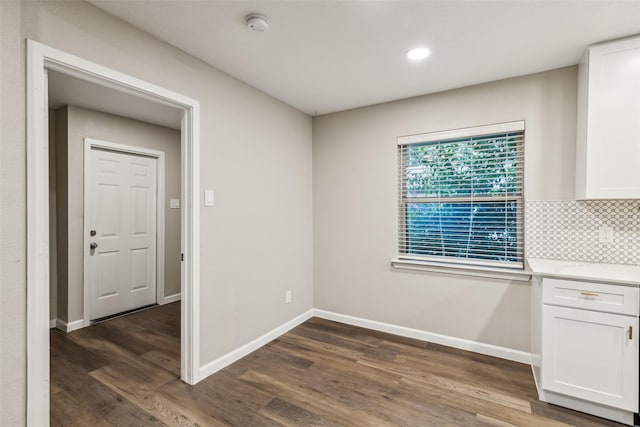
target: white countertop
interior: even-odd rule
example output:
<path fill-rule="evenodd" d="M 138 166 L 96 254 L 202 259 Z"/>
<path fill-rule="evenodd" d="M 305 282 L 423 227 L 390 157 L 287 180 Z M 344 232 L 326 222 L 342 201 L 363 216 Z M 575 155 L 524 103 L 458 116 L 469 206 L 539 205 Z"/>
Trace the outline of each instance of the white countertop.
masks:
<path fill-rule="evenodd" d="M 627 265 L 585 262 L 527 258 L 528 265 L 533 274 L 548 277 L 553 277 L 595 281 L 600 281 L 631 285 L 640 285 L 640 266 L 636 265 Z"/>

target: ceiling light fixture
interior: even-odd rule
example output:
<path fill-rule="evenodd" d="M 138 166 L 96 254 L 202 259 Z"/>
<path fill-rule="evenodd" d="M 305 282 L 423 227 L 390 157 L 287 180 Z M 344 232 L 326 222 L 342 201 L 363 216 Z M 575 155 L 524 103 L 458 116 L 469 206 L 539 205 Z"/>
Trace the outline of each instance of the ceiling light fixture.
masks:
<path fill-rule="evenodd" d="M 245 18 L 245 22 L 249 30 L 251 31 L 260 33 L 265 32 L 269 29 L 269 23 L 266 17 L 260 14 L 254 13 L 248 14 Z"/>
<path fill-rule="evenodd" d="M 411 49 L 411 50 L 407 52 L 407 58 L 410 60 L 415 61 L 419 61 L 425 59 L 430 55 L 430 50 L 427 48 L 423 47 L 419 47 L 417 48 Z"/>

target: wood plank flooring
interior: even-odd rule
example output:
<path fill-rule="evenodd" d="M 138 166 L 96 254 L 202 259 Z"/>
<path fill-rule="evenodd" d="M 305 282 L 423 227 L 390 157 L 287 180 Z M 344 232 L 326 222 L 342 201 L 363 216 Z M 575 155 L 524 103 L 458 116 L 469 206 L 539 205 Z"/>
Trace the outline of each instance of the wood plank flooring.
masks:
<path fill-rule="evenodd" d="M 57 330 L 51 330 L 51 426 L 392 426 L 614 426 L 618 424 L 537 401 L 530 366 L 315 318 L 308 321 L 239 361 L 192 387 L 179 380 L 180 302 L 115 319 L 67 334 Z"/>

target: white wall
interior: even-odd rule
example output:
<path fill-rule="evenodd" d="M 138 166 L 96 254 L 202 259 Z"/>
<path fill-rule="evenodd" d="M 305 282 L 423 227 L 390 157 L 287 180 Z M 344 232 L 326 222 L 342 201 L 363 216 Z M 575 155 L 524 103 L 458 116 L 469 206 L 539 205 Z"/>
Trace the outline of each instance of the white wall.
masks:
<path fill-rule="evenodd" d="M 57 301 L 58 317 L 67 323 L 83 319 L 83 302 L 84 210 L 84 188 L 83 184 L 84 168 L 84 138 L 91 138 L 121 144 L 151 149 L 165 153 L 165 203 L 163 207 L 165 216 L 165 270 L 164 274 L 165 288 L 164 297 L 180 293 L 180 210 L 169 208 L 169 198 L 180 198 L 181 171 L 180 160 L 180 131 L 78 107 L 68 106 L 57 109 L 56 116 L 57 127 L 63 130 L 56 144 L 64 167 L 57 170 L 59 190 L 66 195 L 63 203 L 57 203 L 57 216 L 66 235 L 61 237 L 65 244 L 61 245 L 62 253 L 56 253 L 61 275 L 60 280 L 56 280 L 60 294 L 66 296 Z M 52 248 L 56 247 L 56 239 L 50 239 Z"/>
<path fill-rule="evenodd" d="M 25 415 L 24 397 L 26 393 L 25 370 L 26 352 L 26 279 L 25 252 L 26 235 L 25 148 L 25 94 L 24 79 L 25 65 L 20 31 L 21 27 L 21 16 L 20 3 L 2 1 L 0 5 L 0 100 L 0 184 L 0 425 L 22 426 Z"/>
<path fill-rule="evenodd" d="M 306 115 L 170 46 L 163 43 L 83 2 L 0 2 L 1 43 L 0 66 L 1 111 L 2 115 L 0 170 L 1 255 L 0 372 L 0 425 L 23 425 L 25 418 L 25 369 L 26 281 L 25 258 L 26 237 L 25 88 L 25 38 L 29 38 L 199 100 L 201 104 L 201 187 L 216 190 L 216 207 L 201 209 L 201 364 L 206 363 L 248 342 L 311 308 L 313 304 L 312 278 L 311 119 Z M 293 303 L 284 305 L 285 289 L 293 290 Z"/>
<path fill-rule="evenodd" d="M 526 120 L 525 161 L 525 197 L 529 200 L 573 199 L 574 189 L 577 68 L 572 67 L 553 71 L 317 117 L 313 123 L 314 269 L 314 302 L 316 308 L 523 351 L 529 351 L 529 283 L 396 270 L 390 269 L 390 261 L 397 255 L 397 163 L 396 140 L 398 136 L 520 120 Z"/>

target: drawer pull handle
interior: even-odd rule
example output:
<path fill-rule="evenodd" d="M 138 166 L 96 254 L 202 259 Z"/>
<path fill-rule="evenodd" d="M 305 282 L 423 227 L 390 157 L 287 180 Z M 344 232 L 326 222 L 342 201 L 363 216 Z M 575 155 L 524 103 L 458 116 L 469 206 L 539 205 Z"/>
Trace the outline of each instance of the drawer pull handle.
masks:
<path fill-rule="evenodd" d="M 629 340 L 632 340 L 633 334 L 632 330 L 632 326 L 630 326 L 628 332 L 628 336 Z"/>
<path fill-rule="evenodd" d="M 596 297 L 600 295 L 598 293 L 588 292 L 581 292 L 581 296 L 582 295 L 586 297 Z"/>

